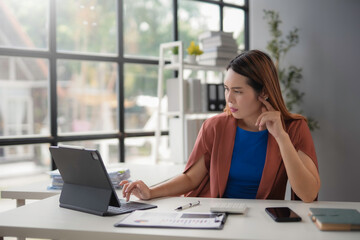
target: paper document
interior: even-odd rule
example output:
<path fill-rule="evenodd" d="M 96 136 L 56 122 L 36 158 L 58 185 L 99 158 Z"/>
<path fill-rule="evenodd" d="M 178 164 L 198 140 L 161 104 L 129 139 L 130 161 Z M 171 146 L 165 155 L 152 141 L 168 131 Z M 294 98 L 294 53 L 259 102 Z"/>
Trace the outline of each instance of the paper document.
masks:
<path fill-rule="evenodd" d="M 120 227 L 150 227 L 173 228 L 186 228 L 209 229 L 221 229 L 226 220 L 226 213 L 195 213 L 193 212 L 189 213 L 167 212 L 153 212 L 135 211 L 129 215 L 129 216 L 118 222 L 113 226 Z"/>

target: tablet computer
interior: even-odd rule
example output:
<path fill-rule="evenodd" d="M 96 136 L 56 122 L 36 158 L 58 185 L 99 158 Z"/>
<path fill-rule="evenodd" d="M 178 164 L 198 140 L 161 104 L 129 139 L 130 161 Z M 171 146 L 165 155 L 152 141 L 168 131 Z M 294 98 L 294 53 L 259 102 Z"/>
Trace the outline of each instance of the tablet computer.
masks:
<path fill-rule="evenodd" d="M 112 184 L 103 162 L 100 154 L 97 150 L 71 146 L 50 146 L 50 153 L 59 171 L 64 182 L 60 197 L 60 207 L 62 207 L 89 213 L 103 216 L 123 214 L 131 212 L 135 210 L 143 210 L 157 207 L 155 205 L 131 201 L 127 202 L 124 200 L 120 201 Z"/>

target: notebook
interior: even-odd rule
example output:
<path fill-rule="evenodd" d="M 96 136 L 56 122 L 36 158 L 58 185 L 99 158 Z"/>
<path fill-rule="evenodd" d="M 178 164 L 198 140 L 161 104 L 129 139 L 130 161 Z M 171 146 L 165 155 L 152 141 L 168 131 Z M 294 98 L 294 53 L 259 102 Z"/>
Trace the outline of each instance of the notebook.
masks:
<path fill-rule="evenodd" d="M 355 209 L 328 208 L 310 208 L 310 212 L 309 214 L 312 220 L 315 224 L 320 230 L 328 231 L 341 231 L 360 230 L 360 213 Z"/>
<path fill-rule="evenodd" d="M 50 146 L 50 153 L 59 171 L 64 182 L 60 197 L 60 207 L 66 208 L 102 216 L 116 215 L 131 212 L 135 210 L 142 210 L 158 207 L 150 204 L 131 201 L 130 202 L 120 201 L 117 196 L 116 192 L 111 182 L 99 152 L 96 150 L 70 146 Z"/>

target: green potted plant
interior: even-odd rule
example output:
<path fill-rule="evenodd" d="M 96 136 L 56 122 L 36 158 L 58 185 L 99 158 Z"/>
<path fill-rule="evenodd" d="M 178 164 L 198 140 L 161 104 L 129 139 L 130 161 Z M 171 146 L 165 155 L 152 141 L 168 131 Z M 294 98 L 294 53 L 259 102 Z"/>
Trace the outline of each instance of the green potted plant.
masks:
<path fill-rule="evenodd" d="M 266 19 L 268 24 L 271 38 L 266 47 L 270 55 L 273 59 L 275 63 L 278 73 L 283 96 L 287 107 L 290 112 L 294 111 L 301 114 L 303 112 L 299 108 L 299 106 L 302 101 L 305 94 L 299 90 L 296 84 L 300 82 L 303 78 L 302 72 L 303 68 L 292 65 L 284 68 L 281 64 L 287 53 L 291 49 L 297 45 L 299 41 L 299 36 L 297 28 L 289 32 L 285 39 L 283 38 L 283 34 L 279 27 L 282 22 L 278 12 L 270 10 L 264 10 L 264 19 Z M 311 131 L 319 129 L 318 121 L 311 117 L 307 116 L 308 124 Z"/>
<path fill-rule="evenodd" d="M 172 48 L 171 51 L 171 63 L 177 63 L 179 62 L 178 55 L 178 46 L 176 46 Z"/>
<path fill-rule="evenodd" d="M 196 45 L 194 41 L 191 41 L 191 42 L 188 48 L 187 49 L 187 53 L 188 53 L 187 57 L 187 61 L 190 63 L 196 63 L 196 56 L 200 55 L 204 52 L 200 49 L 199 45 Z"/>

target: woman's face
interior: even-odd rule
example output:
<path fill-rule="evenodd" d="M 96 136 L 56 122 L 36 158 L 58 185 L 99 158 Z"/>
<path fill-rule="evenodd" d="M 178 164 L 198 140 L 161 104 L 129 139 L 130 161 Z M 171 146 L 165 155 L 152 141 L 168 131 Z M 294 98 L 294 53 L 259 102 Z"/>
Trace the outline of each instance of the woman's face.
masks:
<path fill-rule="evenodd" d="M 225 98 L 228 106 L 234 118 L 239 119 L 243 119 L 245 122 L 250 121 L 256 121 L 257 117 L 261 114 L 261 110 L 262 104 L 258 99 L 258 95 L 252 87 L 247 84 L 247 78 L 237 73 L 230 68 L 227 72 L 224 83 L 225 91 Z"/>

